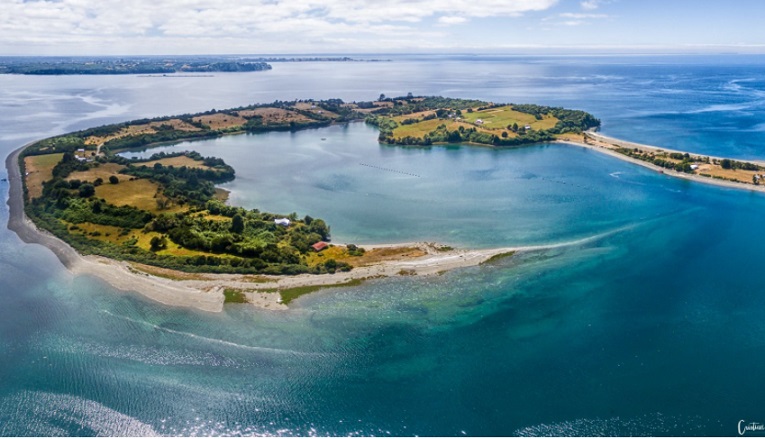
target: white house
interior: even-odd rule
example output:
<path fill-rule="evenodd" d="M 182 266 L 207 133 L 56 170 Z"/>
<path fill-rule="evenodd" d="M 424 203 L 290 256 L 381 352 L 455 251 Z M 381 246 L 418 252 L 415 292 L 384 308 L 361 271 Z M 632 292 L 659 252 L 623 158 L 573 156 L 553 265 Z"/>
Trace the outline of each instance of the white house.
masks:
<path fill-rule="evenodd" d="M 482 125 L 484 123 L 482 119 L 476 119 L 475 124 L 480 125 Z"/>
<path fill-rule="evenodd" d="M 281 226 L 288 227 L 290 224 L 291 223 L 289 219 L 285 218 L 278 218 L 274 220 L 274 223 Z"/>

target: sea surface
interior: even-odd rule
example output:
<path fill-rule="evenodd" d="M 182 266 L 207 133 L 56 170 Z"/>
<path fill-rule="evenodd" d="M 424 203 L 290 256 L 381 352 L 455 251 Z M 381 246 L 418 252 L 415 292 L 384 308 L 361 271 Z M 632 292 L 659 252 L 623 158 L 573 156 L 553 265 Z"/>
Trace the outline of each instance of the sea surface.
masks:
<path fill-rule="evenodd" d="M 300 132 L 234 136 L 167 147 L 222 157 L 237 169 L 237 180 L 227 184 L 234 205 L 325 218 L 337 242 L 374 243 L 426 240 L 471 248 L 549 244 L 549 249 L 432 277 L 373 280 L 359 287 L 323 291 L 298 299 L 286 313 L 230 304 L 219 314 L 167 307 L 130 292 L 117 291 L 95 278 L 71 275 L 45 247 L 25 244 L 4 227 L 0 238 L 0 435 L 285 435 L 502 436 L 513 435 L 736 435 L 739 421 L 765 423 L 765 289 L 763 279 L 765 195 L 671 178 L 576 146 L 544 144 L 502 151 L 453 145 L 414 149 L 378 145 L 376 129 L 358 123 Z M 765 57 L 724 55 L 712 57 L 684 56 L 572 57 L 392 56 L 390 62 L 318 63 L 275 63 L 272 71 L 195 77 L 87 76 L 0 76 L 0 151 L 3 156 L 31 140 L 84 128 L 132 119 L 299 98 L 340 98 L 349 101 L 412 93 L 561 106 L 587 110 L 603 120 L 603 133 L 632 141 L 740 159 L 765 157 Z M 8 209 L 2 204 L 0 223 L 7 224 Z M 7 199 L 7 182 L 0 182 L 0 190 Z"/>

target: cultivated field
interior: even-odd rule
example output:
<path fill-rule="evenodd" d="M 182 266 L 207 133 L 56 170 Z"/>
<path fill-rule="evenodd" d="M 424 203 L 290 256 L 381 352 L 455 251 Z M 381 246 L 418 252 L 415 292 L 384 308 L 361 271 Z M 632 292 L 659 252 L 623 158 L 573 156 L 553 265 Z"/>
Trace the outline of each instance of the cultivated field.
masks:
<path fill-rule="evenodd" d="M 191 120 L 195 122 L 203 124 L 214 130 L 235 128 L 242 127 L 247 121 L 245 118 L 225 113 L 214 113 L 214 114 L 195 117 Z"/>
<path fill-rule="evenodd" d="M 68 181 L 75 180 L 79 180 L 85 182 L 93 182 L 100 177 L 103 181 L 107 182 L 110 176 L 115 175 L 122 180 L 126 180 L 131 177 L 124 175 L 118 175 L 121 170 L 125 168 L 125 166 L 114 163 L 104 163 L 106 164 L 101 164 L 86 171 L 79 171 L 71 173 L 67 179 Z"/>
<path fill-rule="evenodd" d="M 144 165 L 148 167 L 153 167 L 156 163 L 160 163 L 164 166 L 172 166 L 178 168 L 185 166 L 188 168 L 207 169 L 211 169 L 210 167 L 205 165 L 202 161 L 195 160 L 190 157 L 184 155 L 184 156 L 169 157 L 151 161 L 138 163 L 135 165 L 140 166 Z"/>
<path fill-rule="evenodd" d="M 539 130 L 553 128 L 559 120 L 553 116 L 545 115 L 542 120 L 537 120 L 533 115 L 513 110 L 511 106 L 504 106 L 497 108 L 492 108 L 471 113 L 463 111 L 461 116 L 466 122 L 475 123 L 479 119 L 483 120 L 482 128 L 489 130 L 506 130 L 507 126 L 517 123 L 520 128 L 529 125 L 532 129 Z"/>
<path fill-rule="evenodd" d="M 311 119 L 297 112 L 280 108 L 267 107 L 263 108 L 258 108 L 251 110 L 244 110 L 237 113 L 240 116 L 249 118 L 256 117 L 261 117 L 264 125 L 273 124 L 280 124 L 292 122 L 300 122 L 311 121 Z"/>
<path fill-rule="evenodd" d="M 56 153 L 43 155 L 26 157 L 24 160 L 27 175 L 25 177 L 26 185 L 30 200 L 42 196 L 43 182 L 52 179 L 52 171 L 56 164 L 60 162 L 64 153 Z"/>
<path fill-rule="evenodd" d="M 157 133 L 157 128 L 163 125 L 170 126 L 175 130 L 192 132 L 193 131 L 200 131 L 200 129 L 179 119 L 171 119 L 163 122 L 153 122 L 146 124 L 130 125 L 113 134 L 106 136 L 90 136 L 85 141 L 85 145 L 100 145 L 111 140 L 131 136 L 135 136 L 145 134 L 153 134 Z"/>
<path fill-rule="evenodd" d="M 156 202 L 159 190 L 159 185 L 146 179 L 127 180 L 128 176 L 122 176 L 121 181 L 117 184 L 106 183 L 96 187 L 96 197 L 105 199 L 109 203 L 118 206 L 129 205 L 144 210 L 155 213 L 160 212 Z"/>

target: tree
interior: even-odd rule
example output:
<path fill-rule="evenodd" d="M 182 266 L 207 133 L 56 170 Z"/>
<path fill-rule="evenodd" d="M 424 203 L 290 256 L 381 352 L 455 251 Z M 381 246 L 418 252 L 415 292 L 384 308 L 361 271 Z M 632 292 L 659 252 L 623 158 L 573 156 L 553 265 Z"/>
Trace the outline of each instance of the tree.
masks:
<path fill-rule="evenodd" d="M 234 233 L 239 234 L 243 233 L 245 226 L 244 220 L 242 216 L 240 214 L 236 214 L 232 219 L 231 229 L 230 230 Z"/>
<path fill-rule="evenodd" d="M 386 98 L 385 94 L 383 94 L 381 93 L 378 99 L 378 101 L 384 101 Z"/>
<path fill-rule="evenodd" d="M 156 251 L 167 248 L 167 239 L 163 234 L 161 237 L 155 236 L 150 240 L 151 251 Z"/>
<path fill-rule="evenodd" d="M 112 174 L 109 178 L 110 185 L 111 184 L 117 184 L 119 183 L 119 179 L 117 176 L 113 175 Z"/>
<path fill-rule="evenodd" d="M 164 210 L 168 208 L 170 204 L 170 200 L 164 197 L 160 197 L 156 199 L 156 203 L 158 210 Z"/>
<path fill-rule="evenodd" d="M 100 177 L 96 179 L 93 184 L 95 185 L 93 186 L 99 186 L 103 184 L 103 179 Z"/>
<path fill-rule="evenodd" d="M 518 132 L 518 130 L 519 128 L 517 123 L 513 123 L 511 129 L 514 132 Z"/>
<path fill-rule="evenodd" d="M 81 185 L 79 189 L 79 195 L 84 198 L 88 198 L 94 195 L 95 195 L 95 188 L 92 184 L 88 183 Z"/>
<path fill-rule="evenodd" d="M 508 137 L 508 133 L 505 131 L 503 131 L 501 135 L 503 137 L 501 138 L 506 138 Z"/>
<path fill-rule="evenodd" d="M 726 158 L 721 160 L 720 164 L 723 169 L 730 169 L 732 168 L 732 164 L 731 160 Z"/>

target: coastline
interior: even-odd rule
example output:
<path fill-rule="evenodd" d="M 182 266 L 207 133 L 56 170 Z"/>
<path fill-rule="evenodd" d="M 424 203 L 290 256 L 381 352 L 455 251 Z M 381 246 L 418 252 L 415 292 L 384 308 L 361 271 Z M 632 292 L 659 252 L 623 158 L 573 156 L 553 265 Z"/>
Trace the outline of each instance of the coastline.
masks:
<path fill-rule="evenodd" d="M 255 275 L 186 273 L 90 255 L 82 255 L 62 240 L 37 227 L 25 214 L 22 178 L 18 160 L 24 149 L 37 142 L 31 142 L 11 152 L 6 159 L 9 185 L 9 215 L 8 228 L 17 234 L 23 242 L 42 245 L 50 249 L 73 275 L 89 275 L 99 278 L 118 290 L 135 292 L 165 305 L 192 308 L 208 312 L 222 312 L 224 305 L 224 291 L 230 289 L 242 293 L 249 304 L 263 309 L 284 310 L 289 308 L 282 301 L 279 291 L 297 288 L 328 288 L 376 278 L 403 276 L 422 276 L 437 275 L 451 270 L 479 265 L 497 257 L 523 252 L 575 245 L 600 238 L 605 234 L 560 244 L 472 250 L 466 249 L 444 249 L 439 244 L 422 242 L 373 245 L 358 245 L 366 249 L 417 247 L 424 256 L 394 259 L 354 268 L 350 271 L 319 275 L 275 276 Z M 668 170 L 647 162 L 618 153 L 613 148 L 617 146 L 667 152 L 682 152 L 654 146 L 637 144 L 587 132 L 589 143 L 563 138 L 554 142 L 587 148 L 673 177 L 731 188 L 765 192 L 765 187 L 709 178 Z M 758 165 L 765 166 L 765 162 L 755 161 Z"/>
<path fill-rule="evenodd" d="M 690 174 L 660 167 L 655 164 L 621 154 L 613 149 L 614 145 L 627 148 L 636 148 L 650 152 L 685 153 L 681 151 L 649 145 L 634 143 L 588 131 L 584 135 L 593 143 L 586 143 L 570 139 L 553 141 L 553 143 L 574 145 L 589 149 L 634 164 L 650 169 L 667 176 L 722 187 L 765 193 L 765 186 L 737 182 L 706 177 L 695 174 Z M 747 161 L 765 167 L 765 161 L 753 160 Z M 707 156 L 711 159 L 723 160 L 723 157 Z"/>

